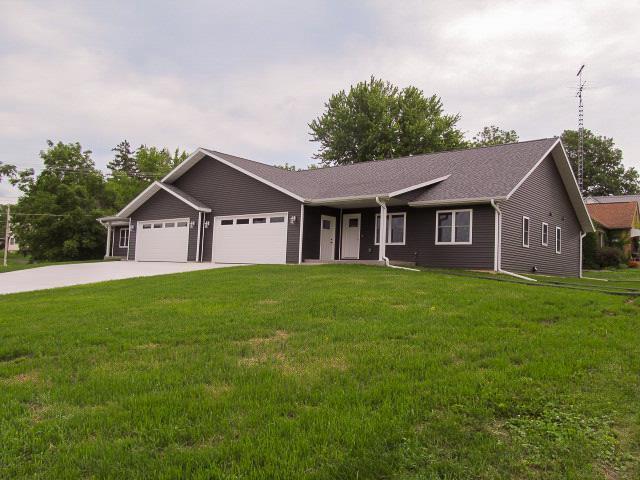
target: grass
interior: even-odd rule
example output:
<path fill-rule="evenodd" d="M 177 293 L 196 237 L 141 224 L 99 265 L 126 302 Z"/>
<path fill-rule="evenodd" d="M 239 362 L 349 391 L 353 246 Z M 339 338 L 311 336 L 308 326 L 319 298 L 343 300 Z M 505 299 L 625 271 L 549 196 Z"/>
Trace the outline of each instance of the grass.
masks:
<path fill-rule="evenodd" d="M 25 256 L 19 253 L 14 252 L 8 254 L 6 267 L 2 264 L 2 260 L 0 258 L 0 273 L 46 266 L 68 264 L 93 262 L 102 261 L 111 261 L 109 260 L 97 260 L 75 261 L 58 262 L 52 261 L 35 261 L 28 256 Z"/>
<path fill-rule="evenodd" d="M 415 479 L 438 478 L 638 478 L 640 471 L 640 299 L 547 287 L 538 288 L 429 272 L 412 272 L 354 265 L 258 266 L 205 271 L 3 296 L 0 303 L 0 478 L 382 478 Z"/>

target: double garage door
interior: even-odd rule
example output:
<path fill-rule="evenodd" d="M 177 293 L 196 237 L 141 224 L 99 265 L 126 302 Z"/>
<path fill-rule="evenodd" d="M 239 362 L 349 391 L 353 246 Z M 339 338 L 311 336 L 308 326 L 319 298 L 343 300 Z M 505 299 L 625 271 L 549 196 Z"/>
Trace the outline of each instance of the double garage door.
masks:
<path fill-rule="evenodd" d="M 212 260 L 217 263 L 262 263 L 273 264 L 286 263 L 287 231 L 288 213 L 266 214 L 214 217 Z M 190 223 L 189 218 L 180 218 L 137 222 L 137 227 L 135 252 L 137 261 L 153 261 L 186 262 L 188 258 Z"/>
<path fill-rule="evenodd" d="M 287 213 L 215 217 L 214 222 L 213 249 L 213 258 L 215 263 L 262 263 L 271 264 L 286 263 L 287 229 Z"/>

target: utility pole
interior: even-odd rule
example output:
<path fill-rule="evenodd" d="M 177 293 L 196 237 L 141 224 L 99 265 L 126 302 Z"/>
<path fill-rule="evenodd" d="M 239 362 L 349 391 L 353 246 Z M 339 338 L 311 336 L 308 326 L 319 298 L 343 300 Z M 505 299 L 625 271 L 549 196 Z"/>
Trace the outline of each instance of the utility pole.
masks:
<path fill-rule="evenodd" d="M 10 206 L 11 205 L 7 204 L 7 215 L 5 229 L 5 233 L 4 256 L 3 266 L 7 267 L 7 262 L 9 243 L 9 239 L 10 227 L 9 229 L 10 221 Z"/>
<path fill-rule="evenodd" d="M 578 150 L 578 172 L 577 179 L 580 192 L 583 196 L 584 156 L 584 133 L 583 116 L 584 118 L 583 109 L 583 90 L 586 83 L 582 79 L 582 75 L 585 65 L 582 65 L 577 73 L 578 81 L 577 96 L 579 100 L 578 109 L 578 135 L 579 139 Z"/>

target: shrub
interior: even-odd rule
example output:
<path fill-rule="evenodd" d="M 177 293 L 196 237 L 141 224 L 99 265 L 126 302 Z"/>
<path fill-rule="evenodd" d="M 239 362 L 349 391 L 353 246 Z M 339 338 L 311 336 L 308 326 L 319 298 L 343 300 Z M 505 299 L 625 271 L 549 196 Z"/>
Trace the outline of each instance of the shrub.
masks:
<path fill-rule="evenodd" d="M 628 264 L 628 267 L 633 268 L 640 268 L 640 261 L 638 260 L 629 260 Z"/>
<path fill-rule="evenodd" d="M 583 240 L 583 267 L 589 269 L 595 269 L 600 268 L 597 258 L 597 249 L 598 251 L 596 235 L 595 233 L 588 233 Z"/>
<path fill-rule="evenodd" d="M 596 259 L 599 266 L 603 268 L 610 267 L 618 267 L 623 261 L 624 256 L 623 251 L 619 249 L 614 247 L 604 247 L 597 250 L 596 255 Z"/>

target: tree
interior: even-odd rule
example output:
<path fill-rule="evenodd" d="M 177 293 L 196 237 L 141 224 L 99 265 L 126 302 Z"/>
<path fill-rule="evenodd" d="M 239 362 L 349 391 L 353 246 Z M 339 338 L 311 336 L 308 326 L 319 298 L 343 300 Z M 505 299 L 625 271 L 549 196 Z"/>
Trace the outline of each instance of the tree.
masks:
<path fill-rule="evenodd" d="M 598 135 L 585 128 L 584 133 L 584 156 L 583 195 L 619 195 L 640 193 L 640 177 L 637 170 L 632 167 L 626 168 L 622 162 L 623 154 L 621 150 L 615 146 L 613 138 Z M 578 152 L 578 145 L 579 141 L 578 132 L 574 130 L 564 130 L 561 138 L 573 169 L 577 176 Z"/>
<path fill-rule="evenodd" d="M 16 177 L 17 172 L 15 165 L 5 164 L 2 162 L 0 162 L 0 181 L 1 183 L 3 177 L 12 178 Z"/>
<path fill-rule="evenodd" d="M 156 147 L 148 147 L 145 145 L 141 145 L 136 152 L 136 163 L 140 178 L 150 182 L 161 179 L 163 177 L 176 166 L 188 157 L 187 153 L 178 149 L 174 151 L 173 155 L 165 148 L 160 149 Z"/>
<path fill-rule="evenodd" d="M 104 253 L 105 233 L 104 229 L 95 219 L 112 212 L 111 200 L 105 190 L 104 176 L 96 168 L 89 151 L 83 151 L 79 143 L 64 144 L 47 141 L 47 149 L 40 152 L 40 156 L 44 163 L 44 169 L 36 176 L 33 169 L 23 171 L 10 181 L 24 193 L 18 201 L 15 217 L 12 221 L 12 227 L 22 247 L 27 248 L 35 260 L 74 260 L 98 258 Z"/>
<path fill-rule="evenodd" d="M 476 147 L 498 145 L 517 142 L 519 137 L 515 130 L 503 130 L 496 126 L 492 125 L 490 126 L 485 126 L 482 131 L 478 132 L 472 139 L 469 146 Z"/>
<path fill-rule="evenodd" d="M 111 170 L 112 174 L 123 173 L 130 177 L 137 178 L 139 175 L 138 167 L 136 157 L 132 151 L 128 141 L 124 140 L 111 150 L 116 153 L 113 160 L 108 163 L 108 168 Z"/>
<path fill-rule="evenodd" d="M 351 87 L 348 93 L 343 90 L 331 96 L 322 115 L 309 123 L 311 141 L 320 142 L 320 151 L 313 156 L 324 165 L 337 165 L 446 150 L 464 145 L 463 133 L 455 127 L 461 116 L 444 114 L 442 101 L 437 95 L 425 97 L 423 92 L 415 87 L 410 86 L 401 90 L 396 86 L 372 76 L 370 81 L 361 82 Z"/>
<path fill-rule="evenodd" d="M 296 166 L 287 162 L 286 162 L 283 164 L 273 165 L 276 166 L 278 168 L 280 168 L 287 171 L 293 171 L 293 172 L 297 171 L 297 170 Z"/>

